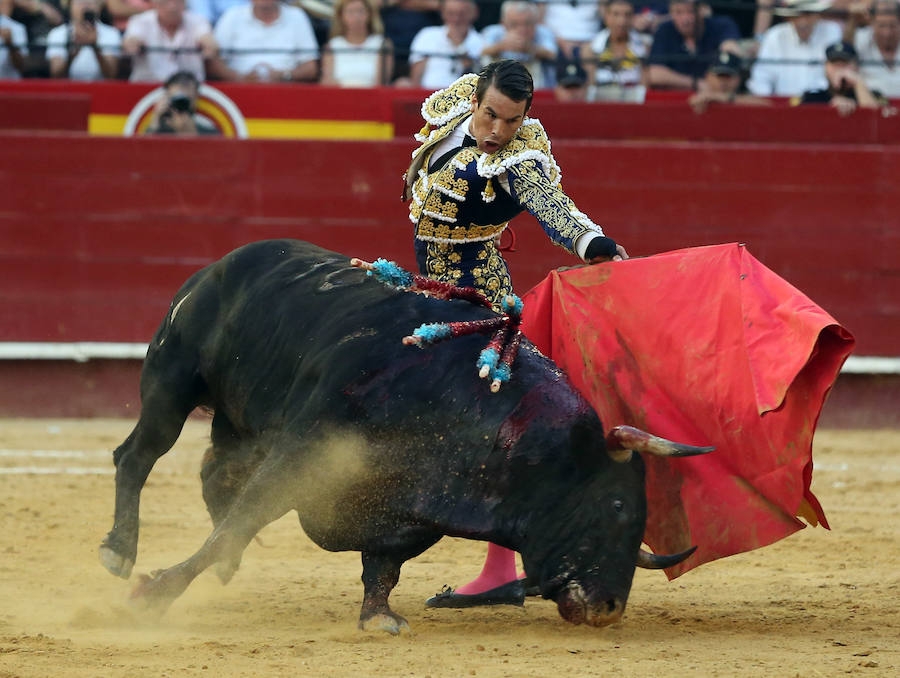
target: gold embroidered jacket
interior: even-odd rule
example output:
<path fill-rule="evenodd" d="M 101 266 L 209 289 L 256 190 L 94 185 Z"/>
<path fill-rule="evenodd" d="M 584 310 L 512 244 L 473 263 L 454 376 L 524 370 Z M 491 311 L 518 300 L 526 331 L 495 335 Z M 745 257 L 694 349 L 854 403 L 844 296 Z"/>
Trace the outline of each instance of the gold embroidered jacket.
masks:
<path fill-rule="evenodd" d="M 495 153 L 487 154 L 475 147 L 463 148 L 445 165 L 428 173 L 428 164 L 435 147 L 470 116 L 470 102 L 476 88 L 477 75 L 470 74 L 462 77 L 446 89 L 434 93 L 423 103 L 422 112 L 426 124 L 415 138 L 422 143 L 413 153 L 410 167 L 406 175 L 405 198 L 410 200 L 410 218 L 415 226 L 415 238 L 428 242 L 454 244 L 492 240 L 501 234 L 512 217 L 524 210 L 534 215 L 553 242 L 574 253 L 574 243 L 579 236 L 589 231 L 602 235 L 602 230 L 577 208 L 560 187 L 561 172 L 551 153 L 550 142 L 539 120 L 527 117 L 512 140 Z M 498 179 L 505 172 L 508 179 L 510 194 L 498 185 Z"/>

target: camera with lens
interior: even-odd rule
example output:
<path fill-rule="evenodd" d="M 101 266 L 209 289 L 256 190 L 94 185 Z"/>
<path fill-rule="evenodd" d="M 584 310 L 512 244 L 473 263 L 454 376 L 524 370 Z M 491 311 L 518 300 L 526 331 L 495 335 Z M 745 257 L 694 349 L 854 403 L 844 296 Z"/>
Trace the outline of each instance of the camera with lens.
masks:
<path fill-rule="evenodd" d="M 175 112 L 188 114 L 193 112 L 193 105 L 191 97 L 181 93 L 177 93 L 170 96 L 168 101 L 168 105 L 164 111 L 159 115 L 158 132 L 165 133 L 171 133 L 175 131 L 171 126 L 172 116 Z"/>
<path fill-rule="evenodd" d="M 82 21 L 92 24 L 96 24 L 98 18 L 97 13 L 93 10 L 85 10 L 82 16 Z"/>
<path fill-rule="evenodd" d="M 192 108 L 192 102 L 190 97 L 186 95 L 178 93 L 171 96 L 169 102 L 169 108 L 174 111 L 185 113 L 191 112 Z"/>

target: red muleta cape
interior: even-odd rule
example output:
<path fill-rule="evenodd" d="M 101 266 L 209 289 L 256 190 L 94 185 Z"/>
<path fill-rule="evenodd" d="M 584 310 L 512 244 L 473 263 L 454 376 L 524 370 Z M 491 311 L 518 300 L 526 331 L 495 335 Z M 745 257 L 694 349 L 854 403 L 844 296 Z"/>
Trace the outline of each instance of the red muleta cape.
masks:
<path fill-rule="evenodd" d="M 648 516 L 644 542 L 656 552 L 674 553 L 698 545 L 693 557 L 666 572 L 670 580 L 705 562 L 768 545 L 806 526 L 795 516 L 829 527 L 820 504 L 811 491 L 813 433 L 825 398 L 854 344 L 853 336 L 810 299 L 755 259 L 743 245 L 730 244 L 680 250 L 650 257 L 554 272 L 524 296 L 523 330 L 530 340 L 565 371 L 574 385 L 594 407 L 607 428 L 624 423 L 681 443 L 717 447 L 706 456 L 678 459 L 646 457 Z"/>

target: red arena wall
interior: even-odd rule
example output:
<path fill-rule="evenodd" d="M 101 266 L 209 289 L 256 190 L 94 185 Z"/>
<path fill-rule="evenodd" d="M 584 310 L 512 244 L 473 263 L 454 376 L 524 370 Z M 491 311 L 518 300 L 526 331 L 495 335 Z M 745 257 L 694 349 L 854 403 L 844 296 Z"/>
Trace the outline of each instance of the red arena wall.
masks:
<path fill-rule="evenodd" d="M 0 213 L 0 260 L 3 268 L 1 341 L 147 341 L 180 283 L 193 271 L 245 242 L 272 237 L 296 237 L 360 257 L 386 256 L 412 266 L 411 230 L 400 198 L 401 173 L 411 150 L 409 142 L 259 141 L 100 138 L 8 134 L 0 138 L 0 161 L 6 193 Z M 900 197 L 894 179 L 900 175 L 900 150 L 861 146 L 769 146 L 713 143 L 591 142 L 553 144 L 566 189 L 579 205 L 636 256 L 685 247 L 733 241 L 745 242 L 753 254 L 830 311 L 858 337 L 858 355 L 897 356 L 900 316 L 896 297 L 900 235 L 896 226 Z M 515 250 L 508 255 L 516 286 L 523 291 L 541 279 L 551 267 L 574 263 L 566 253 L 552 246 L 532 220 L 521 216 L 514 222 Z"/>
<path fill-rule="evenodd" d="M 270 237 L 302 238 L 360 258 L 388 257 L 412 267 L 411 229 L 400 196 L 402 172 L 412 149 L 411 141 L 265 140 L 92 137 L 83 134 L 0 132 L 0 174 L 6 189 L 0 202 L 0 342 L 147 342 L 180 284 L 194 271 L 243 243 Z M 563 185 L 579 206 L 638 257 L 677 248 L 733 241 L 744 242 L 756 257 L 814 299 L 858 337 L 857 356 L 900 356 L 900 306 L 897 301 L 900 242 L 898 233 L 900 148 L 885 144 L 700 142 L 571 140 L 553 133 L 552 123 L 542 116 L 554 139 L 553 150 L 563 171 Z M 126 414 L 136 409 L 138 361 L 94 361 L 81 366 L 65 361 L 6 361 L 1 361 L 0 414 Z M 575 263 L 566 253 L 552 246 L 531 218 L 514 220 L 515 249 L 507 254 L 516 287 L 523 292 L 554 267 Z"/>

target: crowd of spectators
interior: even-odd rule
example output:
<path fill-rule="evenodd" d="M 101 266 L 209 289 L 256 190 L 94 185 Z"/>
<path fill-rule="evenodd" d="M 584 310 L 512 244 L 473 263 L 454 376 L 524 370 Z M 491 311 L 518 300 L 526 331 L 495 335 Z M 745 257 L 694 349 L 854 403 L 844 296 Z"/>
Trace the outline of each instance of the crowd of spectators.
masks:
<path fill-rule="evenodd" d="M 757 0 L 749 17 L 745 3 L 687 0 L 300 0 L 288 3 L 275 0 L 0 0 L 0 78 L 48 77 L 92 80 L 122 78 L 163 83 L 177 73 L 191 73 L 197 81 L 316 82 L 334 86 L 364 87 L 386 85 L 439 88 L 492 60 L 509 57 L 526 63 L 539 89 L 553 89 L 561 99 L 643 101 L 647 88 L 691 90 L 690 103 L 699 112 L 716 103 L 765 101 L 764 97 L 789 97 L 798 102 L 828 102 L 842 113 L 900 97 L 900 0 Z"/>

